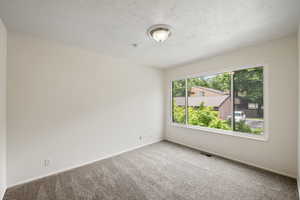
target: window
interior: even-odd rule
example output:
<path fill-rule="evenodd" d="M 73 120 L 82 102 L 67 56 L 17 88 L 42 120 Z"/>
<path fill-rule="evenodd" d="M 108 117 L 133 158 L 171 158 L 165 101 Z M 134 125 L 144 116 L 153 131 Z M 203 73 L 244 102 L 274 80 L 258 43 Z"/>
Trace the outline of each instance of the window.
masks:
<path fill-rule="evenodd" d="M 190 125 L 221 129 L 230 130 L 231 128 L 231 122 L 227 121 L 228 117 L 232 112 L 231 105 L 231 75 L 228 73 L 221 73 L 223 74 L 218 74 L 207 76 L 192 78 L 187 79 L 188 100 L 187 98 L 188 116 L 188 124 Z M 190 95 L 190 91 L 195 90 L 194 88 L 197 88 L 202 91 L 197 95 Z M 204 93 L 207 95 L 202 95 Z"/>
<path fill-rule="evenodd" d="M 176 80 L 172 82 L 172 121 L 175 123 L 181 124 L 185 124 L 186 122 L 186 81 L 184 80 Z"/>
<path fill-rule="evenodd" d="M 263 67 L 255 67 L 235 71 L 213 74 L 206 76 L 202 76 L 173 81 L 172 84 L 172 122 L 192 127 L 205 127 L 215 129 L 231 131 L 235 132 L 262 135 L 264 130 L 264 112 L 263 77 Z"/>

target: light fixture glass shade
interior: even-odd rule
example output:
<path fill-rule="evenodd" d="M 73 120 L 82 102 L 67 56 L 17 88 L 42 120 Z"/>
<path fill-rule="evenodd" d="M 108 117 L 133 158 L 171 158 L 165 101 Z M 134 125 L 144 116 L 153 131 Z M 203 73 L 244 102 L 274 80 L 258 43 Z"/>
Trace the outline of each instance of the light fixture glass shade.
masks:
<path fill-rule="evenodd" d="M 170 37 L 171 33 L 169 26 L 165 25 L 157 25 L 150 27 L 150 29 L 148 31 L 149 36 L 155 40 L 155 41 L 160 42 L 160 43 L 165 41 L 166 40 Z"/>
<path fill-rule="evenodd" d="M 151 35 L 154 40 L 158 42 L 164 42 L 170 35 L 170 31 L 167 29 L 160 28 L 152 31 L 151 30 Z"/>

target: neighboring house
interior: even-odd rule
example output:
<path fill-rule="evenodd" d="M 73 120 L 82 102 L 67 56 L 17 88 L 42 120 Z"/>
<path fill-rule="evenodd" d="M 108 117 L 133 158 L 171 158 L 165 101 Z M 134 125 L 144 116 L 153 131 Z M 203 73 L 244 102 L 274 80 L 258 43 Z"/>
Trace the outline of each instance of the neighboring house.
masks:
<path fill-rule="evenodd" d="M 239 104 L 238 105 L 237 104 L 235 109 L 239 110 L 244 112 L 248 118 L 263 118 L 263 114 L 264 110 L 263 106 L 261 106 L 261 112 L 259 112 L 259 105 L 256 103 L 249 103 L 248 101 L 241 99 Z"/>
<path fill-rule="evenodd" d="M 188 98 L 188 106 L 197 107 L 203 102 L 205 106 L 209 106 L 214 108 L 214 110 L 219 111 L 219 117 L 224 120 L 226 120 L 229 114 L 230 116 L 231 112 L 231 99 L 229 94 L 225 92 L 209 88 L 201 87 L 192 87 Z M 184 106 L 185 104 L 185 97 L 176 97 L 174 98 L 176 105 L 180 106 Z"/>
<path fill-rule="evenodd" d="M 199 86 L 195 87 L 193 87 L 191 88 L 189 96 L 193 97 L 196 96 L 196 97 L 203 96 L 216 96 L 225 95 L 229 95 L 228 93 L 218 90 L 210 88 L 203 87 Z"/>

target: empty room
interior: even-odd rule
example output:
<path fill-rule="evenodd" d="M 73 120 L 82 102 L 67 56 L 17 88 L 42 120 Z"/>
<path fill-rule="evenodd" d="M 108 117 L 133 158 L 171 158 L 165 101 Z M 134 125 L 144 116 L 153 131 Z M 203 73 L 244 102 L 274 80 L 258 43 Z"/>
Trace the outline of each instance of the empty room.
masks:
<path fill-rule="evenodd" d="M 300 0 L 189 0 L 42 0 L 0 0 L 0 200 L 299 200 L 300 176 Z"/>

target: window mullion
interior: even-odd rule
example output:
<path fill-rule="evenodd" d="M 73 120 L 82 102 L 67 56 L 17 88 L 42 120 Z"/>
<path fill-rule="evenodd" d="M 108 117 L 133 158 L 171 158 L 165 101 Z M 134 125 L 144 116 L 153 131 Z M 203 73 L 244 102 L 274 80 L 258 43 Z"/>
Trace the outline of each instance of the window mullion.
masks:
<path fill-rule="evenodd" d="M 235 119 L 234 110 L 235 112 L 234 105 L 234 72 L 229 73 L 231 74 L 231 102 L 232 112 L 231 117 L 232 115 L 231 120 L 231 125 L 233 132 L 235 129 Z"/>
<path fill-rule="evenodd" d="M 188 100 L 187 85 L 187 79 L 185 79 L 185 124 L 187 127 L 188 123 Z"/>

